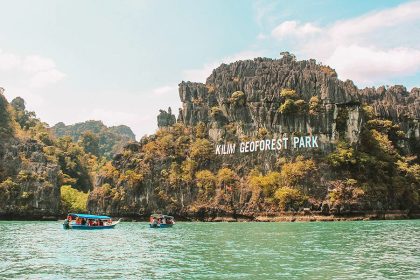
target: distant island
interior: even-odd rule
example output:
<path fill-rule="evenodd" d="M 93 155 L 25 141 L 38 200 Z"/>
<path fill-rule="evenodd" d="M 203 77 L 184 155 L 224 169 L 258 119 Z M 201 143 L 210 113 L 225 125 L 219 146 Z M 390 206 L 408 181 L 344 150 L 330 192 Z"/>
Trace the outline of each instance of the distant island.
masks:
<path fill-rule="evenodd" d="M 279 59 L 259 58 L 221 65 L 212 72 L 205 83 L 180 82 L 179 94 L 182 105 L 176 117 L 171 109 L 161 110 L 157 118 L 157 133 L 137 140 L 128 126 L 108 127 L 98 120 L 67 126 L 61 122 L 52 127 L 37 118 L 34 112 L 27 112 L 23 98 L 16 98 L 9 103 L 0 90 L 0 219 L 53 219 L 74 211 L 140 219 L 158 211 L 181 218 L 206 221 L 271 221 L 420 218 L 420 88 L 414 88 L 409 91 L 401 85 L 359 89 L 350 80 L 340 81 L 334 68 L 318 63 L 314 59 L 298 61 L 292 53 L 284 52 Z M 229 143 L 229 154 L 219 151 Z M 289 148 L 284 148 L 284 139 L 289 139 Z"/>

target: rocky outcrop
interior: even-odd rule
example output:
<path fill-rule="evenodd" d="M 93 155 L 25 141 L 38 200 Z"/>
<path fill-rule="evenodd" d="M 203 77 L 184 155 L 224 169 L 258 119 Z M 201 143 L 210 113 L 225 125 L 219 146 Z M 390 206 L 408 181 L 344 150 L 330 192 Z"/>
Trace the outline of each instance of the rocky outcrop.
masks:
<path fill-rule="evenodd" d="M 396 168 L 395 150 L 389 147 L 388 140 L 394 141 L 405 155 L 418 154 L 420 138 L 418 129 L 419 109 L 419 90 L 415 87 L 410 93 L 402 86 L 359 89 L 350 81 L 340 81 L 334 69 L 311 60 L 298 61 L 290 53 L 283 53 L 280 59 L 259 58 L 221 65 L 212 72 L 205 83 L 183 82 L 179 83 L 179 94 L 182 105 L 175 126 L 171 112 L 161 111 L 158 117 L 158 125 L 161 129 L 154 135 L 143 138 L 139 144 L 127 146 L 123 154 L 117 155 L 109 166 L 99 174 L 96 186 L 90 196 L 88 208 L 92 211 L 112 214 L 133 216 L 144 215 L 157 210 L 204 220 L 227 216 L 237 218 L 250 218 L 261 216 L 274 216 L 279 213 L 279 207 L 273 198 L 275 190 L 263 189 L 269 177 L 258 177 L 258 172 L 265 174 L 283 169 L 287 161 L 290 168 L 304 169 L 306 162 L 301 158 L 308 158 L 315 162 L 302 183 L 291 183 L 294 179 L 280 182 L 278 177 L 271 178 L 279 188 L 294 184 L 292 188 L 300 190 L 308 195 L 307 207 L 320 215 L 339 214 L 388 209 L 411 209 L 416 202 L 408 197 L 417 192 L 417 181 L 408 175 L 413 169 L 402 171 Z M 247 154 L 242 153 L 215 155 L 215 147 L 220 144 L 297 136 L 316 135 L 319 139 L 319 147 L 315 149 L 297 149 Z M 218 177 L 212 188 L 205 189 L 197 183 L 196 172 L 207 171 L 205 179 L 211 180 L 212 174 Z M 226 177 L 236 180 L 234 189 L 220 181 L 225 167 L 236 172 Z M 405 191 L 400 192 L 400 198 L 396 199 L 393 175 L 397 175 Z M 384 126 L 379 141 L 373 137 L 370 131 L 373 125 Z M 384 168 L 380 165 L 389 167 L 385 178 L 368 172 Z M 248 179 L 252 174 L 261 188 L 253 186 Z M 329 158 L 339 145 L 341 150 Z M 207 141 L 213 150 L 209 155 Z M 386 193 L 380 199 L 378 193 Z"/>
<path fill-rule="evenodd" d="M 109 159 L 110 159 L 116 154 L 122 151 L 123 146 L 131 142 L 135 141 L 135 135 L 129 127 L 124 125 L 114 126 L 108 127 L 101 121 L 89 120 L 89 121 L 78 123 L 71 125 L 66 125 L 61 122 L 58 123 L 51 128 L 52 133 L 57 137 L 70 136 L 74 142 L 78 141 L 87 133 L 92 133 L 97 139 L 97 150 L 96 156 L 104 156 Z"/>
<path fill-rule="evenodd" d="M 0 115 L 4 116 L 0 128 L 3 133 L 0 134 L 0 218 L 32 218 L 55 215 L 59 214 L 60 200 L 60 169 L 57 163 L 48 159 L 44 151 L 45 145 L 35 140 L 15 137 L 14 131 L 17 125 L 11 116 L 11 111 L 8 103 L 0 91 Z"/>
<path fill-rule="evenodd" d="M 362 102 L 368 104 L 373 107 L 375 115 L 381 118 L 390 120 L 399 125 L 402 131 L 404 131 L 406 140 L 399 145 L 410 152 L 416 154 L 420 159 L 420 89 L 416 87 L 409 91 L 408 92 L 405 86 L 398 85 L 394 86 L 388 87 L 383 86 L 376 88 L 366 88 L 360 91 L 360 98 Z"/>
<path fill-rule="evenodd" d="M 5 172 L 1 174 L 0 183 L 1 190 L 0 217 L 38 217 L 58 215 L 60 208 L 60 169 L 58 165 L 47 160 L 46 156 L 43 152 L 43 146 L 35 141 L 30 140 L 23 142 L 12 140 L 7 143 L 3 143 L 1 150 L 1 161 L 8 164 L 2 168 Z"/>
<path fill-rule="evenodd" d="M 217 142 L 223 142 L 226 138 L 226 124 L 233 124 L 240 136 L 254 137 L 260 128 L 265 128 L 275 137 L 289 133 L 317 134 L 324 139 L 321 143 L 331 143 L 337 140 L 340 133 L 352 143 L 357 143 L 363 118 L 362 110 L 362 104 L 367 104 L 373 107 L 378 118 L 390 119 L 399 124 L 406 135 L 407 139 L 414 138 L 420 140 L 419 130 L 420 104 L 419 89 L 414 87 L 410 93 L 402 86 L 371 88 L 360 90 L 350 80 L 344 81 L 339 80 L 334 69 L 317 63 L 314 59 L 309 60 L 297 61 L 294 56 L 284 52 L 282 58 L 278 59 L 259 58 L 227 64 L 223 64 L 214 70 L 205 83 L 182 82 L 179 86 L 179 94 L 182 104 L 178 120 L 186 125 L 195 125 L 202 122 L 209 128 L 210 137 Z M 307 111 L 290 114 L 280 112 L 279 108 L 285 100 L 280 94 L 282 89 L 293 89 L 298 94 L 297 98 L 304 101 L 307 105 L 311 105 L 311 98 L 317 100 L 319 106 L 316 112 Z M 337 124 L 337 118 L 344 109 L 346 111 L 345 120 L 345 129 L 341 131 Z M 235 92 L 243 93 L 243 99 L 239 102 L 232 97 Z M 328 145 L 324 145 L 323 151 L 329 152 Z"/>
<path fill-rule="evenodd" d="M 172 111 L 170 107 L 169 106 L 168 111 L 162 110 L 160 110 L 160 112 L 158 116 L 157 117 L 157 123 L 159 128 L 167 127 L 171 126 L 176 123 L 176 119 L 175 115 L 172 114 Z"/>

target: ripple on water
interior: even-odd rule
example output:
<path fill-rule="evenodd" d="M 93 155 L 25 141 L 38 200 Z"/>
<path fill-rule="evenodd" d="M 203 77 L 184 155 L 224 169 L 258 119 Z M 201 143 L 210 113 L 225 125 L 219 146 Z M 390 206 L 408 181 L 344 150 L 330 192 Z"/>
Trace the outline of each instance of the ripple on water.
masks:
<path fill-rule="evenodd" d="M 386 279 L 419 279 L 420 252 L 419 244 L 420 220 L 406 221 L 343 222 L 321 223 L 178 223 L 175 227 L 168 229 L 150 229 L 146 223 L 120 223 L 115 230 L 95 231 L 80 231 L 62 230 L 60 222 L 0 222 L 0 247 L 2 251 L 0 262 L 0 278 L 33 279 L 222 279 L 277 279 L 281 278 L 294 279 L 359 279 L 363 278 Z"/>

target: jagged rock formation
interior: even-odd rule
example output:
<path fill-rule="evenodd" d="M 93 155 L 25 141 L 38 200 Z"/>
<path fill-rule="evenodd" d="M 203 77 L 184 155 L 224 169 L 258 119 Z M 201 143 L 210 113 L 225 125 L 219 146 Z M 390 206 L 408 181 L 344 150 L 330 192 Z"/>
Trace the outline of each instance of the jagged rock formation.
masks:
<path fill-rule="evenodd" d="M 215 69 L 205 83 L 182 82 L 179 86 L 181 105 L 176 125 L 169 125 L 173 119 L 163 110 L 158 117 L 158 126 L 166 128 L 141 140 L 139 144 L 130 145 L 99 173 L 94 191 L 90 195 L 88 208 L 94 212 L 102 212 L 118 215 L 145 215 L 156 210 L 203 219 L 222 215 L 255 217 L 259 215 L 278 213 L 279 209 L 298 209 L 297 201 L 306 200 L 300 204 L 322 214 L 340 214 L 364 211 L 380 211 L 392 209 L 418 209 L 419 175 L 419 88 L 414 88 L 410 93 L 402 86 L 371 88 L 360 90 L 350 81 L 340 81 L 334 69 L 311 60 L 297 61 L 294 56 L 286 52 L 280 59 L 259 58 L 222 65 Z M 300 149 L 243 154 L 215 155 L 215 145 L 223 143 L 287 137 L 316 134 L 319 138 L 319 149 Z"/>
<path fill-rule="evenodd" d="M 368 104 L 373 107 L 375 115 L 376 115 L 383 119 L 388 119 L 398 124 L 405 134 L 405 141 L 399 144 L 407 149 L 412 153 L 415 154 L 420 158 L 420 89 L 415 87 L 410 92 L 403 86 L 397 85 L 386 88 L 384 85 L 378 88 L 366 88 L 359 91 L 359 97 L 362 102 Z"/>
<path fill-rule="evenodd" d="M 1 90 L 0 93 L 0 165 L 0 217 L 40 217 L 59 214 L 60 198 L 60 168 L 57 163 L 50 161 L 44 151 L 45 145 L 33 139 L 20 139 L 16 137 L 15 132 L 17 125 L 11 116 L 11 109 Z"/>
<path fill-rule="evenodd" d="M 98 156 L 104 156 L 110 160 L 117 153 L 122 151 L 123 146 L 135 140 L 135 135 L 129 127 L 124 125 L 108 127 L 103 124 L 102 121 L 97 121 L 91 120 L 84 122 L 78 123 L 71 125 L 66 125 L 62 122 L 58 123 L 51 128 L 52 131 L 57 137 L 70 136 L 73 141 L 78 141 L 83 134 L 89 132 L 93 133 L 98 139 Z"/>
<path fill-rule="evenodd" d="M 320 134 L 323 138 L 320 143 L 330 143 L 336 140 L 339 132 L 336 126 L 336 120 L 340 110 L 346 109 L 348 114 L 345 135 L 351 142 L 357 142 L 362 122 L 360 111 L 362 103 L 366 103 L 374 107 L 375 112 L 378 117 L 391 119 L 401 125 L 408 137 L 414 136 L 419 139 L 419 89 L 415 88 L 409 93 L 404 86 L 395 86 L 388 89 L 383 88 L 359 90 L 350 80 L 344 82 L 338 79 L 335 71 L 329 67 L 317 64 L 315 60 L 303 61 L 296 61 L 295 56 L 285 52 L 281 59 L 257 58 L 253 60 L 239 61 L 228 65 L 223 64 L 213 71 L 205 84 L 200 83 L 182 82 L 179 86 L 179 93 L 182 104 L 179 121 L 187 125 L 195 125 L 202 122 L 210 128 L 209 135 L 216 142 L 226 140 L 226 123 L 233 123 L 241 135 L 255 136 L 259 128 L 266 128 L 276 136 L 280 134 L 299 133 L 307 133 Z M 320 107 L 317 114 L 286 114 L 279 112 L 279 108 L 284 100 L 280 95 L 281 89 L 293 89 L 299 94 L 299 98 L 310 104 L 310 98 L 317 97 Z M 239 103 L 231 98 L 234 92 L 243 92 L 243 102 Z M 325 145 L 323 151 L 330 151 Z"/>
<path fill-rule="evenodd" d="M 169 106 L 168 111 L 162 110 L 160 110 L 160 112 L 158 116 L 157 117 L 157 123 L 159 128 L 172 126 L 176 122 L 176 118 L 175 115 L 172 114 L 172 111 L 170 107 Z"/>

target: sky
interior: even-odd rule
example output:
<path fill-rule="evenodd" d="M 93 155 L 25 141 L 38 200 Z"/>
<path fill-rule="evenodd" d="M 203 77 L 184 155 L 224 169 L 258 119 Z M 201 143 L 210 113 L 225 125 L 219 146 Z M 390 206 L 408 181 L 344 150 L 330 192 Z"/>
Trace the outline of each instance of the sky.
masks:
<path fill-rule="evenodd" d="M 177 85 L 182 81 L 203 82 L 219 64 L 257 57 L 279 58 L 282 51 L 288 51 L 296 55 L 298 60 L 312 58 L 335 69 L 342 80 L 352 79 L 358 87 L 403 84 L 409 89 L 420 86 L 420 1 L 373 0 L 343 1 L 322 0 L 318 1 L 226 1 L 222 0 L 134 1 L 121 0 L 77 1 L 6 1 L 0 0 L 0 87 L 4 87 L 6 98 L 10 101 L 17 96 L 24 97 L 28 109 L 36 112 L 38 117 L 52 126 L 59 121 L 69 124 L 93 119 L 101 120 L 107 125 L 125 124 L 131 127 L 139 140 L 143 135 L 154 133 L 157 127 L 156 117 L 160 109 L 171 107 L 176 114 L 180 105 Z"/>

